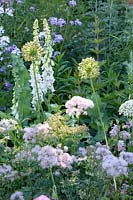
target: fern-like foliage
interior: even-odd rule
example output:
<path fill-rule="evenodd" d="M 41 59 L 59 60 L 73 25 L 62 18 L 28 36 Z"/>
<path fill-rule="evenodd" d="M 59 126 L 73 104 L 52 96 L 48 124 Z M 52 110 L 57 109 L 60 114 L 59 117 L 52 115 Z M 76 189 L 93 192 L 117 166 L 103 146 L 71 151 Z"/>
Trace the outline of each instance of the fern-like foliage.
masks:
<path fill-rule="evenodd" d="M 13 97 L 12 104 L 13 102 L 12 109 L 12 113 L 15 117 L 15 118 L 23 121 L 29 118 L 30 118 L 31 114 L 31 90 L 29 82 L 29 78 L 30 79 L 28 71 L 25 66 L 21 57 L 17 55 L 13 55 L 12 57 L 13 61 L 13 68 L 12 72 L 14 77 L 14 81 L 15 83 L 13 91 Z"/>

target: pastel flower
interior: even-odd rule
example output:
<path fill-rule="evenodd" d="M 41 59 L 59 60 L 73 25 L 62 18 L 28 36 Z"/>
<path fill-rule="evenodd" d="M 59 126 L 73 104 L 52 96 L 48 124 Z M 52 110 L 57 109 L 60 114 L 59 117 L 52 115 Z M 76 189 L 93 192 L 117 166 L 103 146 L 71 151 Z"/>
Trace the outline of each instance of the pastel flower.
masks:
<path fill-rule="evenodd" d="M 76 19 L 74 23 L 76 24 L 74 25 L 78 25 L 81 26 L 82 24 L 82 22 L 78 19 Z"/>
<path fill-rule="evenodd" d="M 97 61 L 96 62 L 94 58 L 90 57 L 88 58 L 82 59 L 81 64 L 80 62 L 78 68 L 79 72 L 79 76 L 81 77 L 81 79 L 93 78 L 97 78 L 98 77 L 100 73 L 99 70 L 100 70 L 99 63 Z"/>
<path fill-rule="evenodd" d="M 10 200 L 24 200 L 23 193 L 19 191 L 17 191 L 11 195 Z"/>
<path fill-rule="evenodd" d="M 49 20 L 50 24 L 53 25 L 57 25 L 58 21 L 57 17 L 50 17 Z"/>
<path fill-rule="evenodd" d="M 129 99 L 131 100 L 128 100 L 122 104 L 121 105 L 119 109 L 119 114 L 121 115 L 122 114 L 127 117 L 133 117 L 133 99 Z"/>
<path fill-rule="evenodd" d="M 63 41 L 63 38 L 61 34 L 55 34 L 54 32 L 54 43 L 59 43 Z"/>
<path fill-rule="evenodd" d="M 69 6 L 74 7 L 77 5 L 77 4 L 75 0 L 71 0 L 70 2 L 69 0 Z"/>
<path fill-rule="evenodd" d="M 50 198 L 46 197 L 48 196 L 42 195 L 38 197 L 33 200 L 50 200 Z"/>
<path fill-rule="evenodd" d="M 94 104 L 92 100 L 86 99 L 82 97 L 78 96 L 75 96 L 73 97 L 69 100 L 66 102 L 65 106 L 67 109 L 66 108 L 66 113 L 71 116 L 75 116 L 74 115 L 78 117 L 82 114 L 85 115 L 87 114 L 86 110 L 89 108 L 93 108 L 94 106 Z"/>

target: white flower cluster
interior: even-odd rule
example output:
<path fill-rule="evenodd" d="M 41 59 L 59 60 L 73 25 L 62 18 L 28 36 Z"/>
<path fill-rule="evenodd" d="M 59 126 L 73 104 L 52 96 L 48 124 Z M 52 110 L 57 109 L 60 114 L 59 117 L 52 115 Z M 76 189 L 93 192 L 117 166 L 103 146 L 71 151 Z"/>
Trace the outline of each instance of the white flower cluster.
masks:
<path fill-rule="evenodd" d="M 22 192 L 18 191 L 17 191 L 11 195 L 10 200 L 24 200 L 24 197 Z"/>
<path fill-rule="evenodd" d="M 42 75 L 43 89 L 42 87 L 44 95 L 46 94 L 49 89 L 51 91 L 54 92 L 54 88 L 53 84 L 55 80 L 54 77 L 54 73 L 52 67 L 54 66 L 54 62 L 52 58 L 53 52 L 54 51 L 52 47 L 53 44 L 50 32 L 50 28 L 49 27 L 46 19 L 44 19 L 43 22 L 43 29 L 45 37 L 44 54 L 44 56 L 42 60 L 43 63 L 41 67 L 42 69 Z"/>
<path fill-rule="evenodd" d="M 113 155 L 111 151 L 104 145 L 101 145 L 99 142 L 97 145 L 96 153 L 96 157 L 97 159 L 101 159 L 102 161 L 102 167 L 106 172 L 109 176 L 117 177 L 123 174 L 126 176 L 128 175 L 128 162 L 120 156 L 119 158 Z"/>
<path fill-rule="evenodd" d="M 15 130 L 17 125 L 18 125 L 17 121 L 16 121 L 12 119 L 2 119 L 0 122 L 0 132 L 11 131 L 11 130 Z"/>
<path fill-rule="evenodd" d="M 29 142 L 31 140 L 33 142 L 35 141 L 35 137 L 40 135 L 47 136 L 49 132 L 51 129 L 51 128 L 48 123 L 41 124 L 41 123 L 33 127 L 27 127 L 23 129 L 24 133 L 23 138 L 25 141 L 25 142 Z"/>
<path fill-rule="evenodd" d="M 12 169 L 13 168 L 9 165 L 4 164 L 0 166 L 0 175 L 2 178 L 2 180 L 7 180 L 14 181 L 17 176 L 18 172 Z"/>
<path fill-rule="evenodd" d="M 50 33 L 50 29 L 49 27 L 46 19 L 44 19 L 43 22 L 43 35 L 45 38 L 45 42 L 43 50 L 44 55 L 43 56 L 41 59 L 42 62 L 38 61 L 35 61 L 34 65 L 34 67 L 32 63 L 29 70 L 31 79 L 30 82 L 32 89 L 32 97 L 33 95 L 32 104 L 32 105 L 35 111 L 37 106 L 38 100 L 38 94 L 41 102 L 41 104 L 44 100 L 44 97 L 48 91 L 49 90 L 52 92 L 54 92 L 54 88 L 53 84 L 55 80 L 54 77 L 54 72 L 52 68 L 54 66 L 54 62 L 52 59 L 53 50 L 52 45 L 52 39 Z M 39 43 L 39 34 L 40 33 L 36 32 L 36 36 L 35 34 L 34 39 L 35 40 Z M 37 31 L 38 31 L 38 23 L 37 25 Z M 35 77 L 36 75 L 36 79 L 35 81 Z M 34 34 L 34 32 L 32 33 Z M 40 66 L 41 64 L 41 68 Z"/>
<path fill-rule="evenodd" d="M 72 165 L 76 160 L 75 156 L 71 156 L 70 154 L 65 152 L 60 148 L 55 148 L 51 146 L 47 145 L 47 146 L 41 148 L 41 149 L 38 153 L 38 161 L 40 161 L 40 163 L 41 167 L 45 169 L 46 168 L 52 167 L 54 166 L 70 169 L 72 169 Z"/>
<path fill-rule="evenodd" d="M 43 100 L 43 96 L 42 85 L 42 79 L 38 69 L 37 64 L 35 67 L 32 63 L 29 70 L 29 71 L 31 79 L 29 81 L 31 85 L 32 89 L 32 98 L 33 96 L 32 101 L 32 105 L 34 109 L 35 111 L 36 109 L 36 105 L 39 103 L 37 102 L 40 100 L 42 104 Z M 40 99 L 39 100 L 38 100 L 38 96 L 38 94 Z M 35 77 L 36 75 L 36 79 Z"/>
<path fill-rule="evenodd" d="M 4 36 L 4 34 L 3 36 L 4 30 L 3 26 L 0 26 L 0 58 L 1 62 L 3 59 L 2 55 L 5 51 L 7 47 L 10 42 L 10 40 L 8 36 Z"/>
<path fill-rule="evenodd" d="M 119 114 L 121 115 L 122 114 L 127 117 L 133 117 L 133 99 L 129 99 L 131 100 L 128 100 L 122 104 L 121 105 L 119 109 Z"/>
<path fill-rule="evenodd" d="M 73 96 L 71 99 L 66 102 L 65 106 L 67 109 L 66 108 L 66 113 L 71 116 L 72 116 L 76 115 L 74 116 L 79 117 L 81 114 L 86 115 L 87 115 L 87 111 L 85 111 L 89 108 L 93 108 L 94 106 L 94 105 L 93 101 L 79 96 Z"/>

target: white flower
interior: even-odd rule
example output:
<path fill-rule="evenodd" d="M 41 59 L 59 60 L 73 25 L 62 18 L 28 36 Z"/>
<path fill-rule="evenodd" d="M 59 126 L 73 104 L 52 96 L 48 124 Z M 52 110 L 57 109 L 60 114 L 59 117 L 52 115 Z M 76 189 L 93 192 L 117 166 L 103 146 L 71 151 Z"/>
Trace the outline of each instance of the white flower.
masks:
<path fill-rule="evenodd" d="M 13 11 L 15 11 L 11 8 L 6 8 L 5 11 L 6 14 L 10 16 L 13 16 Z"/>
<path fill-rule="evenodd" d="M 0 37 L 0 48 L 5 48 L 7 45 L 8 47 L 8 45 L 10 42 L 10 40 L 8 36 L 4 36 Z"/>
<path fill-rule="evenodd" d="M 121 115 L 122 114 L 127 117 L 133 117 L 133 99 L 129 99 L 131 100 L 128 100 L 121 105 L 119 109 L 119 114 Z"/>
<path fill-rule="evenodd" d="M 4 33 L 4 29 L 3 26 L 0 26 L 0 36 Z"/>
<path fill-rule="evenodd" d="M 4 9 L 1 5 L 0 7 L 0 15 L 3 15 L 4 13 Z"/>

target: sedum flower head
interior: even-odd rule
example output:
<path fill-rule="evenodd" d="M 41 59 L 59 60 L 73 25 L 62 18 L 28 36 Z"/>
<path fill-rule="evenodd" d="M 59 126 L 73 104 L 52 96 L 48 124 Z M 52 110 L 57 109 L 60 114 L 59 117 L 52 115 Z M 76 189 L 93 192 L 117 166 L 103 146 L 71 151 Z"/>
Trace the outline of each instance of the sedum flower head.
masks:
<path fill-rule="evenodd" d="M 129 99 L 131 100 L 128 100 L 122 104 L 121 105 L 119 109 L 119 114 L 121 115 L 122 114 L 127 117 L 133 117 L 133 99 Z"/>
<path fill-rule="evenodd" d="M 27 42 L 22 48 L 22 54 L 25 60 L 25 61 L 29 61 L 40 60 L 41 56 L 42 56 L 43 50 L 39 43 L 37 43 L 33 41 L 29 42 Z"/>
<path fill-rule="evenodd" d="M 82 59 L 81 64 L 80 62 L 78 68 L 79 72 L 79 76 L 81 77 L 81 79 L 93 78 L 97 78 L 98 77 L 100 72 L 99 73 L 100 68 L 98 63 L 99 62 L 95 61 L 95 59 L 91 57 L 89 58 Z"/>

